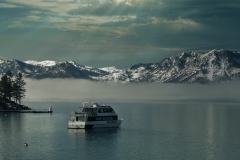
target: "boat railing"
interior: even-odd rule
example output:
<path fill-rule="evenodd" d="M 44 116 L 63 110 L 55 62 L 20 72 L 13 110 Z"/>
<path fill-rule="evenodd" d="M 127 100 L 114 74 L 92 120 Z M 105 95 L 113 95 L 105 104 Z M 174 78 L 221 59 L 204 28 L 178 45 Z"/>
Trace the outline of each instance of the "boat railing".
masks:
<path fill-rule="evenodd" d="M 88 115 L 92 116 L 96 116 L 98 114 L 95 112 L 88 112 Z"/>

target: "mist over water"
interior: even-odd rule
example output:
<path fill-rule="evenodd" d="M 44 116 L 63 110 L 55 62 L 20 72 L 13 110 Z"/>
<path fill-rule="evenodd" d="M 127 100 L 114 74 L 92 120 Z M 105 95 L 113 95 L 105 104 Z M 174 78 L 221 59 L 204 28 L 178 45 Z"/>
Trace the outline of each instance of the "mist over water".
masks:
<path fill-rule="evenodd" d="M 40 80 L 26 79 L 26 97 L 24 100 L 28 101 L 29 100 L 42 100 L 46 101 L 51 100 L 62 100 L 64 101 L 69 100 L 74 101 L 94 99 L 95 100 L 101 99 L 102 100 L 114 100 L 125 101 L 146 100 L 177 101 L 200 101 L 229 102 L 236 102 L 240 101 L 240 96 L 239 92 L 240 88 L 240 84 L 239 81 L 234 81 L 230 82 L 207 85 L 197 84 L 185 84 L 163 83 L 150 83 L 128 84 L 113 83 L 99 82 L 94 82 L 85 80 L 71 79 L 48 79 Z"/>
<path fill-rule="evenodd" d="M 34 109 L 47 109 L 50 101 L 53 102 L 53 114 L 17 113 L 8 113 L 6 117 L 4 113 L 0 113 L 0 128 L 1 132 L 0 137 L 2 145 L 0 145 L 0 159 L 109 159 L 113 160 L 126 159 L 137 159 L 141 160 L 150 159 L 175 159 L 179 160 L 192 159 L 212 159 L 216 160 L 235 159 L 240 159 L 238 152 L 240 141 L 239 135 L 240 131 L 238 125 L 240 120 L 239 115 L 240 109 L 238 103 L 194 103 L 196 101 L 233 102 L 239 102 L 239 96 L 240 82 L 232 82 L 208 85 L 194 84 L 133 84 L 103 83 L 72 79 L 52 79 L 38 80 L 26 79 L 26 96 L 24 104 Z M 124 119 L 120 129 L 67 130 L 67 125 L 69 118 L 71 112 L 76 111 L 81 104 L 79 103 L 90 99 L 97 102 L 113 101 L 110 104 L 119 116 Z M 193 103 L 159 103 L 162 101 L 192 101 Z M 155 101 L 155 99 L 158 103 L 144 102 L 143 101 Z M 29 146 L 25 147 L 23 142 L 27 142 Z"/>
<path fill-rule="evenodd" d="M 191 103 L 150 103 L 128 102 L 111 102 L 110 104 L 119 116 L 124 119 L 120 128 L 81 130 L 67 129 L 67 124 L 70 118 L 70 113 L 76 110 L 81 104 L 78 102 L 54 102 L 53 106 L 54 112 L 51 114 L 17 113 L 13 112 L 8 114 L 0 112 L 0 138 L 1 142 L 0 149 L 0 159 L 3 160 L 39 160 L 44 159 L 69 160 L 67 159 L 100 160 L 148 160 L 229 160 L 236 160 L 240 159 L 239 149 L 240 139 L 240 129 L 239 125 L 240 119 L 239 115 L 240 109 L 239 104 Z M 49 103 L 43 102 L 26 102 L 30 104 L 30 107 L 35 106 L 39 109 L 42 105 L 46 107 Z M 23 146 L 26 141 L 30 145 L 27 147 Z"/>

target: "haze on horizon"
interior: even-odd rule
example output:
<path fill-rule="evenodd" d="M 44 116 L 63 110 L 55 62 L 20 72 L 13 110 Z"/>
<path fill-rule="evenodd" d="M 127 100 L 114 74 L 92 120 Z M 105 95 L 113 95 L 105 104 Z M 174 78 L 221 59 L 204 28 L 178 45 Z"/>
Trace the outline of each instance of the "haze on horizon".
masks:
<path fill-rule="evenodd" d="M 184 51 L 200 51 L 216 49 L 221 49 L 240 50 L 240 9 L 239 0 L 194 0 L 196 1 L 188 0 L 36 0 L 32 1 L 26 0 L 2 0 L 0 3 L 0 58 L 9 59 L 18 59 L 22 61 L 31 60 L 35 60 L 40 61 L 45 60 L 62 61 L 71 60 L 81 64 L 96 67 L 106 67 L 110 66 L 123 67 L 128 67 L 134 64 L 141 63 L 159 62 L 164 58 L 178 53 Z"/>
<path fill-rule="evenodd" d="M 112 83 L 102 82 L 94 82 L 85 80 L 73 79 L 46 79 L 40 80 L 26 79 L 26 98 L 22 101 L 79 101 L 77 102 L 87 101 L 91 99 L 95 101 L 101 100 L 112 101 L 164 101 L 162 102 L 169 101 L 202 102 L 206 101 L 213 102 L 239 102 L 239 95 L 240 85 L 239 81 L 234 81 L 223 83 L 217 83 L 210 85 L 194 84 L 160 83 L 151 83 L 129 84 Z"/>

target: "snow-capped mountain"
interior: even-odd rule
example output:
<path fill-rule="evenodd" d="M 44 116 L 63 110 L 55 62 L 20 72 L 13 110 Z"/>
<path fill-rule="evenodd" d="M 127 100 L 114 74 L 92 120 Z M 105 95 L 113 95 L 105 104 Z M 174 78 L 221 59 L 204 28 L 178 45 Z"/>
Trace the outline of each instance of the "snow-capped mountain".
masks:
<path fill-rule="evenodd" d="M 24 61 L 25 63 L 38 66 L 53 66 L 57 64 L 57 62 L 56 61 L 52 61 L 48 60 L 42 61 L 38 62 L 40 61 L 29 60 L 28 61 Z"/>
<path fill-rule="evenodd" d="M 43 61 L 39 62 L 35 61 L 29 61 L 23 62 L 16 60 L 13 59 L 9 60 L 2 60 L 0 63 L 0 74 L 5 74 L 9 69 L 14 74 L 21 72 L 25 77 L 37 79 L 50 78 L 79 78 L 92 80 L 91 76 L 96 76 L 108 74 L 108 72 L 95 68 L 80 65 L 72 61 L 57 62 L 53 61 Z"/>
<path fill-rule="evenodd" d="M 0 73 L 1 75 L 5 74 L 9 69 L 13 74 L 14 75 L 15 75 L 19 72 L 23 73 L 23 75 L 28 75 L 30 73 L 38 72 L 36 71 L 40 68 L 38 67 L 33 65 L 27 64 L 21 61 L 12 59 L 8 60 L 2 60 L 1 58 L 0 65 Z"/>
<path fill-rule="evenodd" d="M 115 68 L 117 67 L 106 67 L 102 68 L 98 68 L 101 70 L 105 71 L 109 73 L 113 73 L 123 71 L 120 69 Z"/>
<path fill-rule="evenodd" d="M 240 80 L 240 53 L 238 52 L 226 50 L 212 50 L 207 52 L 202 53 L 192 52 L 184 52 L 177 55 L 166 58 L 159 63 L 139 64 L 133 65 L 131 68 L 114 75 L 105 75 L 101 77 L 103 81 L 119 81 L 123 83 L 153 82 L 168 83 L 209 83 L 225 81 L 232 80 Z"/>
<path fill-rule="evenodd" d="M 169 57 L 164 59 L 160 62 L 156 63 L 137 64 L 132 66 L 128 69 L 118 69 L 114 67 L 95 68 L 78 64 L 72 61 L 57 62 L 55 61 L 43 61 L 39 62 L 32 60 L 23 62 L 16 60 L 0 60 L 0 74 L 6 73 L 6 71 L 11 70 L 13 74 L 20 72 L 26 77 L 37 79 L 50 78 L 76 78 L 83 79 L 106 82 L 111 81 L 123 83 L 155 82 L 160 83 L 209 83 L 233 80 L 240 80 L 240 52 L 225 50 L 212 50 L 203 53 L 191 52 L 187 52 L 179 53 L 178 55 Z"/>

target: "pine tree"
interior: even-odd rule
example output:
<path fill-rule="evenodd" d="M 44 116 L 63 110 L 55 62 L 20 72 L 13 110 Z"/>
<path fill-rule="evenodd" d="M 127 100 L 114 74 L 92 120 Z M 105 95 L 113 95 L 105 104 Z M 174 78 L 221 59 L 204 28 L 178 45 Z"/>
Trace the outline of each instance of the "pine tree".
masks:
<path fill-rule="evenodd" d="M 13 75 L 10 70 L 8 71 L 7 71 L 5 75 L 6 75 L 7 79 L 6 90 L 6 97 L 7 97 L 10 102 L 11 100 L 13 89 L 12 90 L 13 84 L 13 79 L 12 81 Z"/>
<path fill-rule="evenodd" d="M 2 88 L 1 90 L 2 86 L 1 79 L 0 81 L 0 103 L 3 102 L 3 97 Z"/>
<path fill-rule="evenodd" d="M 0 82 L 0 108 L 2 108 L 10 104 L 11 106 L 17 104 L 18 101 L 21 106 L 21 101 L 25 96 L 26 89 L 24 87 L 26 83 L 23 78 L 23 75 L 20 73 L 18 73 L 15 77 L 14 82 L 13 80 L 13 76 L 10 70 L 6 74 L 1 77 Z M 11 99 L 13 96 L 15 103 L 11 102 Z"/>
<path fill-rule="evenodd" d="M 21 99 L 25 97 L 26 88 L 25 90 L 24 85 L 25 87 L 26 83 L 23 78 L 23 75 L 20 73 L 18 73 L 15 78 L 15 80 L 13 84 L 13 89 L 14 97 L 16 102 L 16 104 L 18 100 L 20 105 L 21 103 Z"/>
<path fill-rule="evenodd" d="M 14 102 L 17 103 L 18 98 L 19 100 L 18 95 L 18 89 L 19 91 L 18 87 L 19 88 L 16 82 L 16 77 L 15 80 L 13 84 L 13 94 Z"/>
<path fill-rule="evenodd" d="M 1 96 L 4 102 L 6 102 L 7 98 L 7 92 L 8 88 L 7 90 L 8 82 L 7 78 L 6 73 L 5 75 L 1 77 L 0 86 L 0 88 Z"/>

